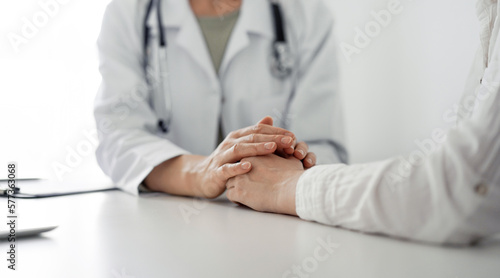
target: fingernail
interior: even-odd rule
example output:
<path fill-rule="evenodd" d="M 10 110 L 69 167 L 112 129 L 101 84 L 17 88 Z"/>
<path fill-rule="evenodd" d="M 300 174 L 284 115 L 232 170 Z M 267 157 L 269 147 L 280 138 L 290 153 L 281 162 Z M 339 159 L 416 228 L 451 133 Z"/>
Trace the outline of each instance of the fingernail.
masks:
<path fill-rule="evenodd" d="M 313 163 L 312 159 L 308 159 L 306 160 L 309 164 L 313 165 Z"/>
<path fill-rule="evenodd" d="M 300 156 L 305 156 L 305 152 L 302 150 L 298 150 L 298 152 L 302 155 Z M 312 160 L 310 159 L 309 159 L 307 160 Z"/>
<path fill-rule="evenodd" d="M 265 144 L 265 148 L 268 150 L 270 150 L 274 148 L 274 143 L 270 142 L 272 143 L 267 143 Z"/>
<path fill-rule="evenodd" d="M 250 168 L 251 164 L 249 162 L 245 162 L 241 164 L 242 169 L 244 170 L 248 170 Z"/>
<path fill-rule="evenodd" d="M 292 142 L 292 138 L 290 137 L 285 137 L 281 139 L 281 142 L 284 144 L 288 144 Z"/>
<path fill-rule="evenodd" d="M 294 135 L 293 133 L 288 133 L 290 132 L 286 133 L 283 135 L 290 137 L 292 137 L 293 139 Z"/>

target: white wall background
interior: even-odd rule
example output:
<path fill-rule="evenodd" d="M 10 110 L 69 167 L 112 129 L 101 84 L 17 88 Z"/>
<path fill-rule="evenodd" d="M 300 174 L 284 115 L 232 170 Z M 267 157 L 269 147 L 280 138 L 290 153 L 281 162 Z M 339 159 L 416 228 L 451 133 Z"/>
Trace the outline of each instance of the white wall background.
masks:
<path fill-rule="evenodd" d="M 442 117 L 443 113 L 459 101 L 471 62 L 479 45 L 478 25 L 475 13 L 475 0 L 400 0 L 403 10 L 400 14 L 393 16 L 392 21 L 360 54 L 352 56 L 352 60 L 349 64 L 343 55 L 341 58 L 343 71 L 342 86 L 345 102 L 348 146 L 351 154 L 351 162 L 364 162 L 382 159 L 395 155 L 409 152 L 416 148 L 414 141 L 429 138 L 433 129 L 448 126 Z M 327 0 L 336 17 L 337 25 L 337 32 L 340 42 L 353 44 L 356 28 L 364 29 L 367 23 L 373 20 L 371 13 L 386 9 L 391 0 Z"/>
<path fill-rule="evenodd" d="M 391 23 L 382 29 L 375 39 L 349 62 L 341 54 L 342 84 L 345 104 L 348 144 L 352 162 L 366 162 L 410 151 L 415 148 L 414 140 L 428 138 L 434 128 L 447 126 L 441 115 L 458 102 L 469 66 L 477 46 L 478 33 L 473 0 L 400 0 L 403 11 L 393 17 Z M 25 18 L 31 21 L 43 11 L 38 0 L 0 1 L 0 176 L 5 176 L 2 167 L 9 161 L 18 161 L 21 174 L 25 176 L 42 175 L 54 178 L 53 163 L 63 163 L 74 149 L 87 150 L 81 160 L 73 159 L 72 173 L 63 177 L 98 172 L 93 152 L 95 143 L 84 134 L 93 131 L 92 104 L 99 82 L 95 44 L 103 12 L 108 0 L 67 0 L 43 23 L 43 16 L 38 19 L 42 25 L 17 51 L 9 41 L 9 34 L 20 34 Z M 370 13 L 386 9 L 389 0 L 327 0 L 337 20 L 337 35 L 340 42 L 353 44 L 356 26 L 362 28 L 373 19 Z"/>

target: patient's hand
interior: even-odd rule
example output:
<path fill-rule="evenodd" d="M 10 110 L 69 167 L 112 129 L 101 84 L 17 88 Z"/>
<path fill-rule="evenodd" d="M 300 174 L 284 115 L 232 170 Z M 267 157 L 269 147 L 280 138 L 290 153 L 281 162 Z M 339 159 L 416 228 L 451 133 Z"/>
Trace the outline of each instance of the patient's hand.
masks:
<path fill-rule="evenodd" d="M 258 157 L 246 158 L 241 161 L 249 161 L 252 165 L 252 169 L 249 173 L 231 178 L 227 183 L 227 195 L 228 199 L 236 203 L 240 203 L 258 211 L 280 213 L 293 215 L 297 215 L 295 205 L 295 189 L 299 178 L 304 171 L 304 168 L 301 161 L 294 157 L 285 158 L 275 155 L 269 155 Z"/>

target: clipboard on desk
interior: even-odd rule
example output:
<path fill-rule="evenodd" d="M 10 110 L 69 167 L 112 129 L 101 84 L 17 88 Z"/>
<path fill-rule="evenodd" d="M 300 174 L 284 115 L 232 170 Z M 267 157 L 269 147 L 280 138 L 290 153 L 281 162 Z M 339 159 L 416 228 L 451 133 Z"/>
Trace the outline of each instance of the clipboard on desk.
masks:
<path fill-rule="evenodd" d="M 66 181 L 62 182 L 44 179 L 34 178 L 27 178 L 23 179 L 16 179 L 16 187 L 12 188 L 8 187 L 8 179 L 0 179 L 0 197 L 8 198 L 7 197 L 22 199 L 36 199 L 57 197 L 82 194 L 111 191 L 119 190 L 112 183 L 107 181 L 103 182 L 83 181 Z"/>

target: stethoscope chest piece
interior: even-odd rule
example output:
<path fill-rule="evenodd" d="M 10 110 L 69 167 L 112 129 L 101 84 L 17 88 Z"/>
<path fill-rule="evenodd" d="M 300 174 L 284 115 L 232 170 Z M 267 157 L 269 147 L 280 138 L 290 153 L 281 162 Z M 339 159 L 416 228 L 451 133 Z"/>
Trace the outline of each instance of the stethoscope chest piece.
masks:
<path fill-rule="evenodd" d="M 289 45 L 285 42 L 274 42 L 273 44 L 270 64 L 271 66 L 271 72 L 273 76 L 280 79 L 284 79 L 288 77 L 292 74 L 295 65 L 295 61 L 290 49 Z"/>
<path fill-rule="evenodd" d="M 161 13 L 161 0 L 150 0 L 147 6 L 143 24 L 144 67 L 147 76 L 151 75 L 155 79 L 148 82 L 154 88 L 157 99 L 155 99 L 156 107 L 154 107 L 158 116 L 158 130 L 164 134 L 168 133 L 172 118 L 172 96 L 169 88 L 170 84 L 163 79 L 163 74 L 168 72 L 168 65 L 166 56 L 167 39 L 163 25 Z M 275 39 L 272 44 L 270 62 L 271 74 L 278 79 L 284 79 L 291 76 L 295 65 L 295 59 L 292 54 L 286 38 L 283 14 L 278 0 L 271 0 L 271 9 L 274 22 Z M 158 47 L 156 64 L 149 61 L 149 57 L 154 55 L 150 48 L 150 42 L 149 38 L 150 34 L 150 28 L 148 24 L 149 17 L 152 13 L 154 7 L 156 9 L 158 32 L 158 39 L 159 43 Z M 149 69 L 155 64 L 156 75 L 150 74 Z"/>

